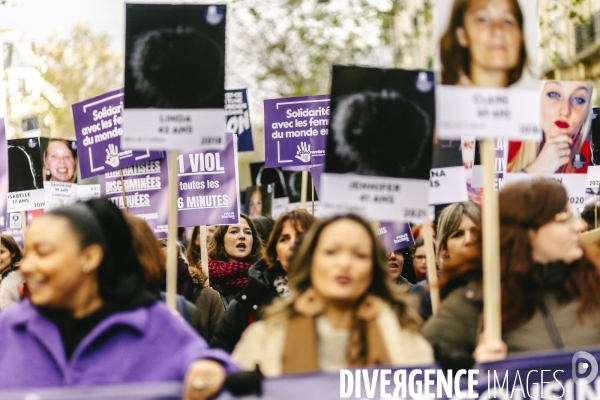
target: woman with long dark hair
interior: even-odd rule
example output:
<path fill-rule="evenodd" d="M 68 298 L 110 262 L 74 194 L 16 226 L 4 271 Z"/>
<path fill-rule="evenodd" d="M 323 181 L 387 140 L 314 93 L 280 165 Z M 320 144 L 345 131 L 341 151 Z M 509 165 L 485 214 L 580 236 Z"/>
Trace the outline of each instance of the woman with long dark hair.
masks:
<path fill-rule="evenodd" d="M 581 220 L 569 210 L 568 199 L 564 188 L 559 184 L 547 181 L 525 181 L 506 186 L 499 194 L 500 220 L 500 246 L 502 325 L 502 342 L 493 342 L 481 337 L 482 328 L 479 323 L 482 309 L 481 260 L 466 262 L 451 270 L 452 274 L 441 281 L 443 302 L 437 315 L 429 320 L 422 332 L 443 353 L 451 352 L 474 356 L 479 362 L 503 358 L 508 353 L 567 348 L 578 348 L 600 344 L 600 279 L 598 258 L 589 256 L 599 250 L 592 247 L 583 249 L 578 237 L 585 227 Z"/>
<path fill-rule="evenodd" d="M 385 253 L 376 235 L 367 222 L 352 214 L 316 222 L 307 233 L 289 270 L 291 295 L 287 298 L 279 300 L 266 310 L 266 318 L 249 326 L 233 353 L 233 357 L 244 369 L 253 370 L 258 366 L 265 376 L 322 371 L 335 371 L 343 368 L 382 365 L 425 365 L 433 360 L 431 348 L 418 332 L 418 317 L 396 291 L 397 287 L 390 281 Z"/>
<path fill-rule="evenodd" d="M 229 225 L 219 226 L 214 233 L 211 241 L 208 246 L 209 268 L 209 279 L 212 287 L 219 292 L 225 306 L 243 289 L 248 282 L 248 271 L 252 264 L 260 259 L 262 255 L 263 245 L 252 219 L 241 213 L 239 225 Z"/>
<path fill-rule="evenodd" d="M 238 342 L 243 332 L 250 324 L 259 319 L 263 308 L 271 303 L 273 299 L 288 296 L 289 290 L 287 272 L 289 268 L 292 256 L 302 235 L 311 227 L 316 219 L 304 210 L 298 210 L 282 214 L 277 220 L 267 242 L 264 252 L 264 258 L 255 263 L 248 272 L 248 283 L 229 305 L 210 343 L 211 347 L 221 348 L 231 353 Z"/>

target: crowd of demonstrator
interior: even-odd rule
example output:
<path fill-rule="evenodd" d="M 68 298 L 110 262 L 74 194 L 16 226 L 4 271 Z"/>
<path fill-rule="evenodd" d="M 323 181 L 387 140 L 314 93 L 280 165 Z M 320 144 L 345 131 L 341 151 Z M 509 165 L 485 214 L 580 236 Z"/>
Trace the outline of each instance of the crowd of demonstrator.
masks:
<path fill-rule="evenodd" d="M 100 385 L 135 382 L 184 381 L 185 399 L 208 398 L 230 382 L 243 370 L 254 372 L 255 377 L 378 365 L 405 366 L 439 363 L 447 367 L 502 359 L 513 353 L 600 345 L 600 241 L 579 239 L 587 224 L 569 210 L 566 191 L 556 183 L 537 181 L 507 185 L 500 193 L 500 251 L 503 340 L 487 340 L 482 334 L 481 316 L 483 305 L 479 206 L 469 202 L 452 204 L 442 210 L 437 221 L 435 245 L 441 303 L 438 313 L 432 315 L 424 242 L 418 237 L 413 248 L 386 253 L 369 223 L 354 214 L 318 220 L 302 209 L 282 214 L 276 221 L 256 220 L 242 215 L 239 225 L 207 227 L 208 265 L 202 265 L 199 229 L 195 228 L 186 249 L 178 253 L 177 290 L 177 313 L 165 307 L 165 244 L 156 239 L 145 221 L 120 212 L 112 203 L 102 198 L 52 210 L 36 218 L 27 228 L 23 253 L 12 238 L 3 234 L 0 256 L 0 390 L 42 387 Z"/>

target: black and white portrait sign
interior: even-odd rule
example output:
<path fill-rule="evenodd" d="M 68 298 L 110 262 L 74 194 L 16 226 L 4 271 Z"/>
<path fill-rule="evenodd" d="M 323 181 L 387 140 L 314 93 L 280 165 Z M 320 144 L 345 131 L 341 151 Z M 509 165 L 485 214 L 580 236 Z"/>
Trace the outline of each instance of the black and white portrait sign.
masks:
<path fill-rule="evenodd" d="M 124 101 L 122 147 L 129 149 L 157 149 L 224 148 L 226 120 L 224 107 L 225 25 L 226 5 L 188 4 L 126 4 L 125 95 Z"/>
<path fill-rule="evenodd" d="M 331 108 L 325 167 L 321 180 L 321 200 L 324 207 L 333 211 L 353 211 L 361 213 L 372 219 L 393 219 L 419 222 L 427 216 L 429 177 L 432 159 L 432 147 L 435 122 L 433 76 L 432 72 L 357 67 L 333 66 Z"/>

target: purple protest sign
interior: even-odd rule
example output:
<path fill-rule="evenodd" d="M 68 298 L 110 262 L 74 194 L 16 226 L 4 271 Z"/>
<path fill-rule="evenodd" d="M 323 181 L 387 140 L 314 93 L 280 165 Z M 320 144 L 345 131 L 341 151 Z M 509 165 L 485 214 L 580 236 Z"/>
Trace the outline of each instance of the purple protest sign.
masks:
<path fill-rule="evenodd" d="M 265 165 L 269 168 L 273 167 L 310 166 L 324 163 L 329 121 L 330 107 L 329 95 L 312 96 L 278 99 L 264 100 L 265 139 Z"/>
<path fill-rule="evenodd" d="M 311 176 L 314 183 L 315 191 L 317 195 L 319 197 L 321 181 L 321 176 L 324 170 L 324 165 L 316 165 L 311 168 L 310 171 Z"/>
<path fill-rule="evenodd" d="M 128 213 L 145 220 L 158 238 L 167 238 L 168 198 L 168 169 L 166 158 L 155 160 L 122 169 L 126 196 Z M 100 175 L 101 191 L 101 196 L 107 198 L 116 204 L 120 209 L 125 209 L 119 170 Z"/>
<path fill-rule="evenodd" d="M 414 245 L 414 238 L 409 224 L 405 222 L 399 222 L 381 221 L 378 231 L 378 236 L 387 253 L 409 247 Z"/>
<path fill-rule="evenodd" d="M 179 178 L 178 187 L 179 192 L 177 202 L 179 227 L 205 225 L 226 225 L 239 223 L 239 193 L 236 146 L 233 133 L 226 133 L 226 146 L 224 150 L 206 150 L 181 152 L 178 158 L 178 174 Z"/>
<path fill-rule="evenodd" d="M 163 158 L 164 154 L 160 151 L 144 151 L 120 150 L 120 138 L 123 132 L 122 125 L 123 90 L 119 89 L 72 105 L 72 109 L 79 154 L 79 164 L 82 178 L 84 179 L 92 176 L 110 172 L 145 162 Z"/>
<path fill-rule="evenodd" d="M 5 132 L 4 118 L 0 118 L 0 229 L 5 229 L 7 224 L 6 220 L 7 212 L 8 181 L 7 144 Z"/>
<path fill-rule="evenodd" d="M 249 108 L 246 89 L 234 89 L 225 91 L 225 103 L 227 118 L 226 131 L 229 133 L 233 133 L 238 135 L 238 151 L 241 152 L 254 150 L 249 112 Z"/>

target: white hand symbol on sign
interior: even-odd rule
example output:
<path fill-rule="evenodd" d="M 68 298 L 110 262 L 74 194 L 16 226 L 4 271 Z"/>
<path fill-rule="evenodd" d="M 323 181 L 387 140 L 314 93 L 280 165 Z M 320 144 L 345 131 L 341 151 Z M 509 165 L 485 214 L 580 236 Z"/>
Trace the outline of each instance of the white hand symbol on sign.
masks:
<path fill-rule="evenodd" d="M 298 152 L 297 150 L 297 155 L 294 157 L 304 162 L 309 162 L 311 157 L 310 152 L 310 145 L 305 142 L 301 142 L 301 144 L 297 146 Z"/>
<path fill-rule="evenodd" d="M 106 164 L 107 164 L 113 167 L 117 167 L 119 164 L 119 151 L 117 146 L 113 144 L 109 144 L 107 149 L 106 150 Z"/>

